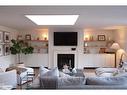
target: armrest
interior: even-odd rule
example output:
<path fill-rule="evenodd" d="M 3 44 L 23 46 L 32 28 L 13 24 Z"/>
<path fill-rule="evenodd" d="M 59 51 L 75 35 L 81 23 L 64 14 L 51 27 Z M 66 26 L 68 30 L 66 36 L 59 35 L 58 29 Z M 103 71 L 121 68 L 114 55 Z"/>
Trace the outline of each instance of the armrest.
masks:
<path fill-rule="evenodd" d="M 15 88 L 17 85 L 17 77 L 16 70 L 11 70 L 11 71 L 0 73 L 0 84 L 13 86 Z"/>

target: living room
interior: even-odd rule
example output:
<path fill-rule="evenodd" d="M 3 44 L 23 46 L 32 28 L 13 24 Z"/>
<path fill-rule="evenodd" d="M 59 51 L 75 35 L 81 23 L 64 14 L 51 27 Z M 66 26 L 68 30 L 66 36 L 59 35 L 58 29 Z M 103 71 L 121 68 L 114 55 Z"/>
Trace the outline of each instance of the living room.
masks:
<path fill-rule="evenodd" d="M 86 80 L 87 77 L 96 77 L 100 81 L 96 75 L 101 74 L 104 78 L 104 76 L 108 79 L 113 77 L 114 73 L 118 73 L 118 68 L 122 59 L 123 62 L 123 57 L 127 57 L 122 55 L 127 51 L 126 42 L 126 35 L 127 35 L 126 31 L 127 29 L 125 20 L 126 16 L 126 11 L 127 7 L 125 6 L 94 6 L 0 6 L 0 12 L 1 10 L 0 19 L 0 30 L 1 36 L 0 53 L 0 67 L 2 72 L 7 73 L 5 72 L 9 67 L 8 72 L 13 69 L 20 70 L 19 79 L 18 89 L 46 89 L 42 87 L 35 87 L 37 84 L 37 78 L 42 78 L 43 84 L 46 84 L 46 88 L 59 89 L 104 89 L 123 89 L 127 88 L 125 84 L 125 79 L 122 79 L 123 83 L 116 81 L 111 83 L 111 81 L 107 81 L 107 84 L 100 83 L 105 86 L 100 85 L 96 85 L 89 80 Z M 57 16 L 76 16 L 77 20 L 75 20 L 74 25 L 46 25 L 48 24 L 42 25 L 38 25 L 27 17 L 32 16 L 32 15 Z M 52 79 L 53 80 L 48 79 L 44 80 L 44 76 L 39 76 L 37 75 L 43 72 L 38 72 L 41 66 L 42 71 L 46 69 L 46 71 L 54 72 L 58 72 L 63 69 L 67 69 L 60 75 L 65 77 L 69 77 L 69 80 L 64 80 L 63 84 L 60 84 L 61 85 L 65 84 L 65 86 L 58 87 L 54 86 L 54 82 L 56 85 L 56 80 Z M 31 54 L 22 52 L 17 53 L 17 54 L 21 53 L 19 57 L 9 48 L 13 46 L 12 38 L 16 42 L 23 40 L 29 46 L 33 47 L 34 49 Z M 17 89 L 17 84 L 15 88 L 13 88 L 9 85 L 5 83 L 1 83 L 1 89 Z M 22 71 L 26 74 L 25 78 L 29 78 L 32 74 L 32 80 L 28 80 L 24 83 L 21 78 Z M 84 76 L 86 81 L 93 86 L 83 86 L 84 84 L 81 85 L 81 79 L 84 82 Z M 76 76 L 82 73 L 83 77 L 75 77 L 75 75 L 69 75 L 72 74 L 72 69 L 75 73 L 77 72 Z M 65 75 L 70 69 L 71 68 L 70 74 Z M 17 79 L 15 78 L 12 84 L 16 83 Z M 58 67 L 59 71 L 54 71 L 57 69 L 54 67 Z M 112 85 L 116 83 L 118 83 L 118 86 Z M 58 20 L 54 20 L 62 22 L 62 19 Z M 113 46 L 114 42 L 118 46 Z M 37 72 L 36 76 L 34 75 L 36 70 Z M 125 66 L 123 71 L 127 71 L 126 70 Z M 73 82 L 68 85 L 70 81 Z M 60 83 L 63 81 L 61 78 Z M 18 63 L 24 63 L 22 64 L 16 64 Z M 2 82 L 5 79 L 1 79 Z M 30 84 L 30 87 L 26 86 Z M 53 21 L 52 19 L 48 21 Z M 10 67 L 15 67 L 11 69 Z M 126 72 L 121 74 L 126 74 Z M 8 80 L 5 81 L 8 83 Z M 44 22 L 44 20 L 41 21 Z M 52 75 L 49 76 L 52 77 Z M 33 81 L 33 83 L 30 82 Z"/>

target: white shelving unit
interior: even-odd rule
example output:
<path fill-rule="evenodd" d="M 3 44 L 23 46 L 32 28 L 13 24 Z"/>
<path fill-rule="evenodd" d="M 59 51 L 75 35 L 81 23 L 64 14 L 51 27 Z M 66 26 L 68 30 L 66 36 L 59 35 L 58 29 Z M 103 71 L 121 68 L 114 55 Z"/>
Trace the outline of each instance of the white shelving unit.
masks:
<path fill-rule="evenodd" d="M 84 53 L 104 53 L 105 51 L 108 47 L 108 43 L 111 43 L 113 41 L 102 41 L 95 40 L 91 41 L 84 41 Z"/>
<path fill-rule="evenodd" d="M 28 44 L 29 44 L 34 47 L 34 53 L 42 53 L 47 54 L 48 52 L 48 40 L 27 40 Z"/>

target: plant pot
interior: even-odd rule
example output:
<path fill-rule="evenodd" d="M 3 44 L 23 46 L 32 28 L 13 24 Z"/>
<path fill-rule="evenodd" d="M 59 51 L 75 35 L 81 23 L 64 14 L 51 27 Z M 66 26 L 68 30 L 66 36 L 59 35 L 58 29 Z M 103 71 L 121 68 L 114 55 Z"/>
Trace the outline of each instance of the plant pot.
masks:
<path fill-rule="evenodd" d="M 24 67 L 25 66 L 23 62 L 20 62 L 19 64 L 18 62 L 16 66 L 19 67 Z"/>

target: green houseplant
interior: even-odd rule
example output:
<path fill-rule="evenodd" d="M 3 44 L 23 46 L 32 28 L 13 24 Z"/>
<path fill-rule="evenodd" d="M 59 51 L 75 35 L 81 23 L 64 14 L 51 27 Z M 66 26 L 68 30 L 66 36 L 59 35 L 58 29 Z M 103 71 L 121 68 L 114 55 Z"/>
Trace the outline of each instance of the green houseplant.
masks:
<path fill-rule="evenodd" d="M 32 54 L 34 49 L 33 47 L 28 45 L 29 44 L 22 40 L 16 40 L 12 39 L 11 42 L 12 42 L 12 46 L 10 48 L 11 54 L 16 55 L 17 55 L 18 60 L 18 64 L 23 64 L 23 62 L 20 62 L 21 53 L 22 54 L 26 54 L 24 55 L 28 54 Z"/>

